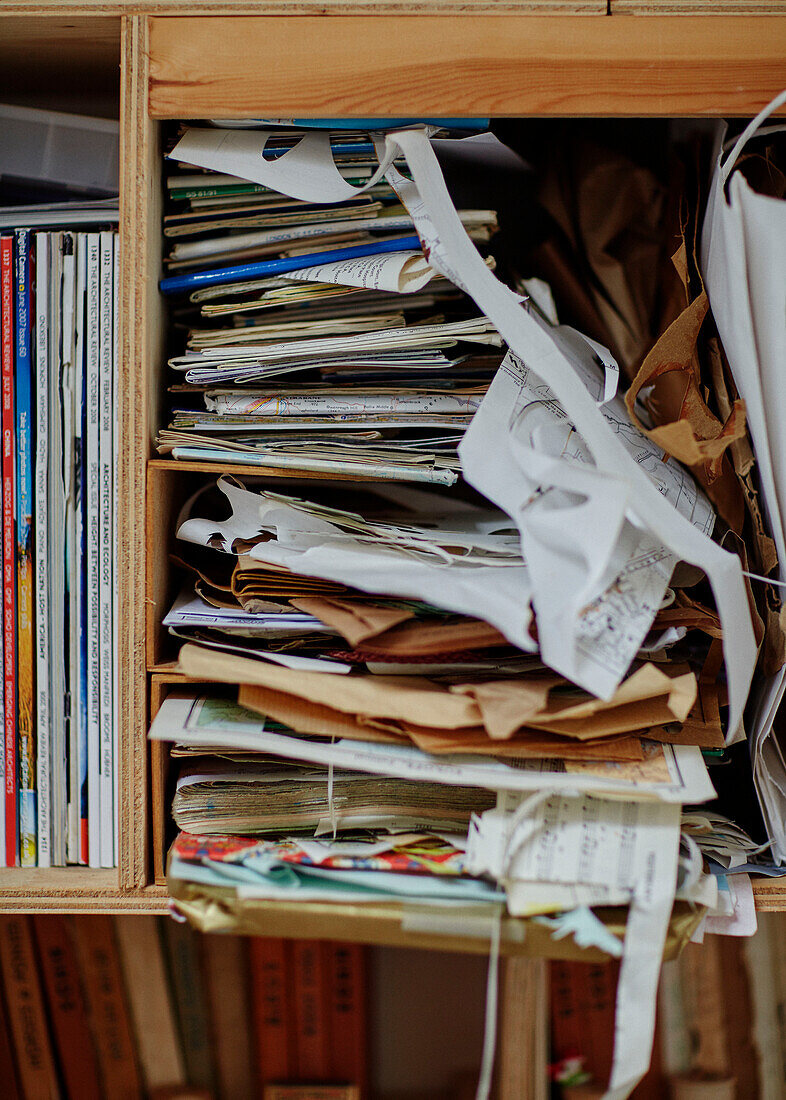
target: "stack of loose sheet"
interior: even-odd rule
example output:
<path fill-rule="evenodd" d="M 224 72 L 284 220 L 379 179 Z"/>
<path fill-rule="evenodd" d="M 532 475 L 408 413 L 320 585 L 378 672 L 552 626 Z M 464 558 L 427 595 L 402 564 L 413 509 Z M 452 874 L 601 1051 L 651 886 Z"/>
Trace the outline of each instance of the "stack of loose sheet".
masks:
<path fill-rule="evenodd" d="M 458 477 L 457 446 L 500 360 L 501 338 L 463 292 L 428 265 L 409 215 L 389 183 L 378 175 L 374 145 L 367 133 L 348 131 L 330 134 L 331 148 L 342 182 L 365 186 L 361 194 L 336 203 L 306 202 L 226 173 L 181 171 L 167 178 L 171 210 L 164 218 L 164 234 L 170 242 L 163 291 L 183 295 L 176 320 L 189 328 L 184 353 L 173 358 L 172 420 L 159 434 L 159 450 L 177 458 L 452 485 Z M 466 209 L 460 216 L 472 240 L 485 247 L 497 224 L 494 211 Z M 279 133 L 265 148 L 271 162 L 296 145 L 299 134 Z"/>
<path fill-rule="evenodd" d="M 720 889 L 729 870 L 756 860 L 756 843 L 721 815 L 682 818 L 682 806 L 709 801 L 715 793 L 706 764 L 744 737 L 742 719 L 762 638 L 778 636 L 751 596 L 743 541 L 716 483 L 720 469 L 756 516 L 745 481 L 753 467 L 723 467 L 725 448 L 745 440 L 744 410 L 731 400 L 717 428 L 695 379 L 674 427 L 664 432 L 645 403 L 663 370 L 648 356 L 624 401 L 618 363 L 605 346 L 556 320 L 543 295 L 538 305 L 498 279 L 486 247 L 494 215 L 453 207 L 426 127 L 369 133 L 187 130 L 170 157 L 207 173 L 170 184 L 183 202 L 216 201 L 210 220 L 193 207 L 169 218 L 164 228 L 201 225 L 200 249 L 172 254 L 161 288 L 176 297 L 174 316 L 186 328 L 186 350 L 172 359 L 174 416 L 158 443 L 177 457 L 333 476 L 302 481 L 224 475 L 188 500 L 176 524 L 183 589 L 163 622 L 182 641 L 178 667 L 193 681 L 224 686 L 171 694 L 156 715 L 150 736 L 171 742 L 179 769 L 173 813 L 183 832 L 170 853 L 170 886 L 192 914 L 219 898 L 390 901 L 437 907 L 453 929 L 491 912 L 497 936 L 501 914 L 549 920 L 555 932 L 622 957 L 612 1095 L 626 1096 L 649 1063 L 658 971 L 669 928 L 685 939 L 708 910 L 732 918 Z M 594 913 L 598 905 L 627 905 L 624 945 Z M 652 355 L 674 367 L 680 342 L 668 328 Z M 230 209 L 224 187 L 245 195 L 246 213 Z M 712 384 L 728 399 L 719 352 Z M 694 917 L 680 922 L 674 896 L 691 903 Z M 286 254 L 270 216 L 286 221 Z M 320 253 L 303 252 L 321 234 Z"/>

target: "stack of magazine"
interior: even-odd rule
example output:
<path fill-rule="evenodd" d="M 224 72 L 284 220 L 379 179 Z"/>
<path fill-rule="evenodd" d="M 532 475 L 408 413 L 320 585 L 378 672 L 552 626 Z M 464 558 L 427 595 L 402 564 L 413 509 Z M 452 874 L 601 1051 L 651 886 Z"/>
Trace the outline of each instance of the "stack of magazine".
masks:
<path fill-rule="evenodd" d="M 305 472 L 452 485 L 458 478 L 457 447 L 501 359 L 499 335 L 466 294 L 426 263 L 411 219 L 388 181 L 372 182 L 378 161 L 368 132 L 338 131 L 331 133 L 332 152 L 342 180 L 367 189 L 344 201 L 323 204 L 303 201 L 225 173 L 196 171 L 184 166 L 167 176 L 169 205 L 163 224 L 168 247 L 162 291 L 178 296 L 174 320 L 186 334 L 184 353 L 172 358 L 171 419 L 158 436 L 159 451 L 179 459 L 202 460 Z M 472 240 L 484 251 L 497 223 L 494 210 L 460 209 L 460 217 Z M 266 146 L 265 157 L 274 158 L 290 150 L 302 135 L 281 130 Z"/>
<path fill-rule="evenodd" d="M 7 866 L 116 865 L 117 848 L 116 790 L 117 674 L 114 614 L 117 370 L 118 242 L 116 200 L 60 203 L 0 209 L 0 254 L 2 386 L 2 546 L 3 578 L 2 681 L 4 810 L 0 818 L 2 864 Z"/>

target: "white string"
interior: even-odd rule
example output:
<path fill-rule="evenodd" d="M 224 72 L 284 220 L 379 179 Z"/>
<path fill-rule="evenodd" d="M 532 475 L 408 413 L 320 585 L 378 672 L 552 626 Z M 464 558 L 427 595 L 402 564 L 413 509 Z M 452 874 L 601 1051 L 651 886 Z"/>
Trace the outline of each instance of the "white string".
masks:
<path fill-rule="evenodd" d="M 773 124 L 768 126 L 760 126 L 755 136 L 757 138 L 769 136 L 786 131 L 786 124 Z M 735 137 L 726 140 L 723 145 L 723 152 L 726 153 L 733 149 L 738 139 Z"/>
<path fill-rule="evenodd" d="M 731 153 L 721 165 L 721 176 L 724 184 L 725 184 L 743 148 L 747 142 L 756 132 L 764 121 L 778 108 L 786 102 L 786 90 L 784 90 L 766 106 L 759 113 L 748 125 L 738 139 Z"/>
<path fill-rule="evenodd" d="M 328 779 L 327 790 L 328 810 L 333 839 L 335 840 L 337 835 L 337 819 L 334 801 L 334 765 L 331 759 L 328 765 Z M 331 738 L 331 745 L 335 744 L 335 734 Z"/>
<path fill-rule="evenodd" d="M 492 1082 L 496 1045 L 497 1019 L 499 979 L 499 964 L 501 941 L 501 927 L 503 906 L 499 906 L 493 920 L 490 944 L 485 1007 L 484 1032 L 480 1072 L 474 1100 L 488 1100 Z"/>
<path fill-rule="evenodd" d="M 769 584 L 781 587 L 786 587 L 786 581 L 777 580 L 759 575 L 743 570 L 742 572 L 744 576 L 750 579 L 757 580 L 763 583 Z"/>
<path fill-rule="evenodd" d="M 547 800 L 553 792 L 547 789 L 534 792 L 522 801 L 507 823 L 505 843 L 503 851 L 501 878 L 507 878 L 509 870 L 515 856 L 523 845 L 531 840 L 533 834 L 524 832 L 516 839 L 515 833 L 522 821 L 530 817 L 532 812 L 543 802 Z M 540 831 L 544 825 L 543 821 L 533 824 L 535 831 Z"/>
<path fill-rule="evenodd" d="M 483 1045 L 480 1071 L 475 1100 L 488 1100 L 492 1082 L 496 1044 L 500 948 L 501 944 L 501 925 L 503 909 L 501 905 L 494 919 L 491 936 L 487 982 Z M 522 801 L 507 823 L 501 870 L 499 880 L 505 880 L 514 855 L 522 844 L 532 838 L 530 833 L 517 839 L 515 847 L 511 843 L 518 825 L 541 803 L 553 793 L 548 789 L 534 792 Z"/>

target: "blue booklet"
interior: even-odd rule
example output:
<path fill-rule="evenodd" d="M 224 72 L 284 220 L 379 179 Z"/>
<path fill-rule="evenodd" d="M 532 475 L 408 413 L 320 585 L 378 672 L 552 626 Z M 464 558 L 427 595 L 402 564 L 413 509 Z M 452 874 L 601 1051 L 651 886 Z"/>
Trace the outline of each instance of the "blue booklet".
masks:
<path fill-rule="evenodd" d="M 321 264 L 377 254 L 421 249 L 421 242 L 417 235 L 389 240 L 381 240 L 367 244 L 289 258 L 259 261 L 226 268 L 206 270 L 164 278 L 158 284 L 163 294 L 174 294 L 223 283 L 230 283 L 279 275 Z"/>

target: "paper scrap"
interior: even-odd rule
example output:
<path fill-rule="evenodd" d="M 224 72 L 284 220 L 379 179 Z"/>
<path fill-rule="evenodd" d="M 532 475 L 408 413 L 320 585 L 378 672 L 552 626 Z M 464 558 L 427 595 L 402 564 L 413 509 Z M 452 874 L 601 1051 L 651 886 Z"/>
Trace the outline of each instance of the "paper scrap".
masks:
<path fill-rule="evenodd" d="M 522 881 L 611 886 L 632 893 L 617 993 L 615 1049 L 611 1080 L 604 1096 L 608 1100 L 623 1100 L 648 1069 L 653 1039 L 658 978 L 676 885 L 680 826 L 679 807 L 648 803 L 614 802 L 586 795 L 578 798 L 545 792 L 539 799 L 506 792 L 498 796 L 497 807 L 473 819 L 468 839 L 466 864 L 474 874 L 489 873 L 500 882 Z"/>

